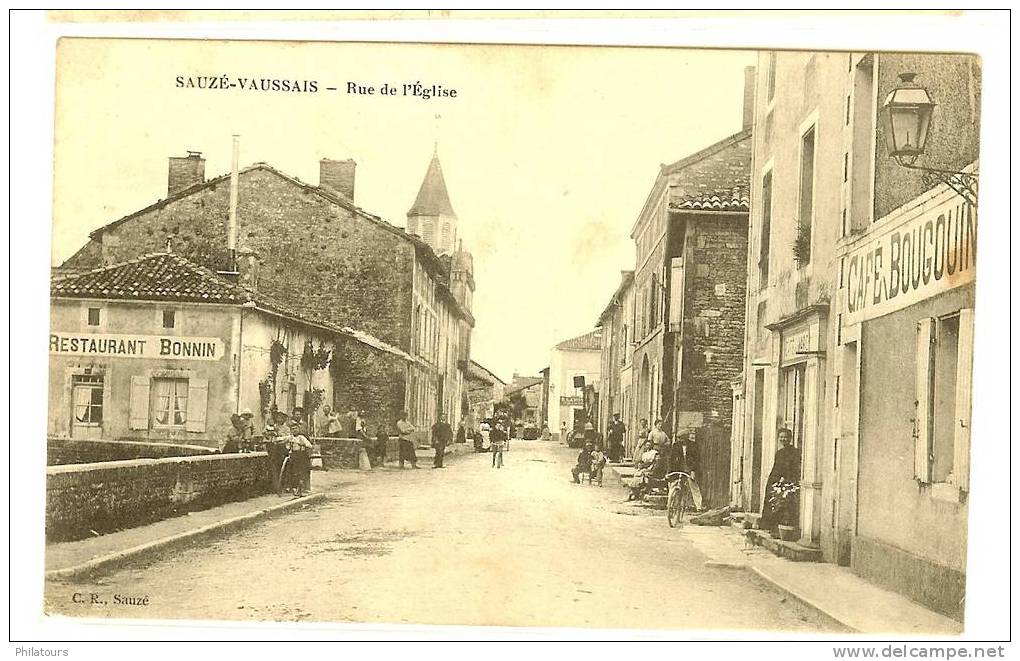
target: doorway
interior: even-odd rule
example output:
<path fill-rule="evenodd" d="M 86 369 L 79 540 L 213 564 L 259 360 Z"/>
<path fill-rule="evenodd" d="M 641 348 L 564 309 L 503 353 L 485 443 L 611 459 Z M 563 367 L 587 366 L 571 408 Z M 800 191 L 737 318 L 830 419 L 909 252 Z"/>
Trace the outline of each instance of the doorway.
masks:
<path fill-rule="evenodd" d="M 765 369 L 757 369 L 754 374 L 751 463 L 751 482 L 749 510 L 756 513 L 761 512 L 763 498 L 762 491 L 762 474 L 763 423 L 764 409 Z"/>

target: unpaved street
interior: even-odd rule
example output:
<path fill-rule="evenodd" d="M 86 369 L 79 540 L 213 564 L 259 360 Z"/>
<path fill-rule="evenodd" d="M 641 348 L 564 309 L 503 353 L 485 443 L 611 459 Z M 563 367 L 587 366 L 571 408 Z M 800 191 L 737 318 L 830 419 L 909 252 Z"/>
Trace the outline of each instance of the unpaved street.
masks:
<path fill-rule="evenodd" d="M 448 463 L 448 468 L 399 471 L 393 467 L 362 474 L 323 505 L 277 518 L 217 539 L 167 553 L 152 560 L 87 582 L 52 582 L 46 587 L 49 612 L 88 616 L 487 625 L 677 629 L 775 629 L 817 631 L 832 628 L 831 620 L 789 599 L 745 572 L 704 566 L 705 559 L 680 532 L 667 527 L 664 514 L 625 503 L 622 489 L 607 482 L 605 487 L 572 484 L 568 473 L 576 452 L 552 443 L 514 441 L 502 470 L 492 470 L 489 455 L 461 455 Z M 148 597 L 148 605 L 114 604 L 114 595 Z M 98 604 L 75 604 L 74 594 L 87 603 L 92 592 L 99 595 Z"/>

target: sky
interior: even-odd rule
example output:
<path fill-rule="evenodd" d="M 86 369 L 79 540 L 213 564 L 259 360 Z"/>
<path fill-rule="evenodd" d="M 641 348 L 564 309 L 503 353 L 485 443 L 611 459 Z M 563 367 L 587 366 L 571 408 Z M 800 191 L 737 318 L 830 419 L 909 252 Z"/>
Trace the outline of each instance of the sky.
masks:
<path fill-rule="evenodd" d="M 670 163 L 741 130 L 744 67 L 756 63 L 754 52 L 650 48 L 63 39 L 58 48 L 52 263 L 59 264 L 85 243 L 90 231 L 166 196 L 167 157 L 202 151 L 208 178 L 230 171 L 231 134 L 240 134 L 240 166 L 262 161 L 307 182 L 318 183 L 318 161 L 322 157 L 357 160 L 355 204 L 402 228 L 436 144 L 464 246 L 474 254 L 475 276 L 473 358 L 507 380 L 516 372 L 530 376 L 547 366 L 553 344 L 592 330 L 618 284 L 621 270 L 634 269 L 635 249 L 629 234 L 662 163 Z M 317 81 L 318 93 L 181 88 L 176 77 L 222 76 Z M 419 82 L 457 90 L 456 99 L 379 95 L 380 86 Z M 347 83 L 376 87 L 375 95 L 347 94 Z"/>

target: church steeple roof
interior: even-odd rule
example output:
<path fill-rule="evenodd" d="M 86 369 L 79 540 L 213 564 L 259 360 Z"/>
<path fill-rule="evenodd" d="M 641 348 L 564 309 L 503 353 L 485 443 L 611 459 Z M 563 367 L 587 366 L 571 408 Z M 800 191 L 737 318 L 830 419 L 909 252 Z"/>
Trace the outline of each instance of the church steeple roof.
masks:
<path fill-rule="evenodd" d="M 408 216 L 456 216 L 450 201 L 437 152 L 435 152 L 430 163 L 414 203 L 407 213 Z"/>

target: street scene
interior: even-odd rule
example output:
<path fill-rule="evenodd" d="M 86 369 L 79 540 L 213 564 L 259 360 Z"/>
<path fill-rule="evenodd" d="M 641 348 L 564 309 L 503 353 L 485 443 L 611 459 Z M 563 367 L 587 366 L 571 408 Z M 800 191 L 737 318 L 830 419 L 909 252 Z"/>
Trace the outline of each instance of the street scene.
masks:
<path fill-rule="evenodd" d="M 92 580 L 49 582 L 46 597 L 49 607 L 62 613 L 95 616 L 189 619 L 305 621 L 494 626 L 725 630 L 761 628 L 761 612 L 771 612 L 768 629 L 799 631 L 842 631 L 842 627 L 813 609 L 797 604 L 762 580 L 754 580 L 727 568 L 705 568 L 706 556 L 665 522 L 664 513 L 622 503 L 624 489 L 573 485 L 569 477 L 575 453 L 557 444 L 520 440 L 505 456 L 504 470 L 493 470 L 487 454 L 458 454 L 447 471 L 421 471 L 395 476 L 391 468 L 366 474 L 332 492 L 326 502 L 195 547 L 176 549 Z M 100 593 L 108 603 L 102 607 L 73 604 L 73 593 Z M 151 595 L 146 607 L 113 604 L 113 595 Z M 590 549 L 599 549 L 598 557 L 587 559 Z"/>
<path fill-rule="evenodd" d="M 959 635 L 965 630 L 974 348 L 981 65 L 976 55 L 931 53 L 432 47 L 427 45 L 220 43 L 197 50 L 182 42 L 64 39 L 60 45 L 53 261 L 50 288 L 46 494 L 46 614 L 81 617 L 694 631 Z M 98 98 L 121 93 L 113 79 L 156 66 L 171 80 L 152 119 L 123 127 L 133 96 L 111 116 Z M 296 73 L 261 79 L 202 76 L 203 66 L 280 65 L 280 56 Z M 592 87 L 602 77 L 649 95 L 646 105 L 612 101 Z M 381 76 L 427 63 L 451 79 L 396 85 Z M 337 62 L 368 62 L 355 81 Z M 120 147 L 92 157 L 102 136 Z M 678 77 L 670 87 L 653 84 L 663 71 Z M 81 64 L 102 57 L 103 75 Z M 677 102 L 684 87 L 704 92 Z"/>

